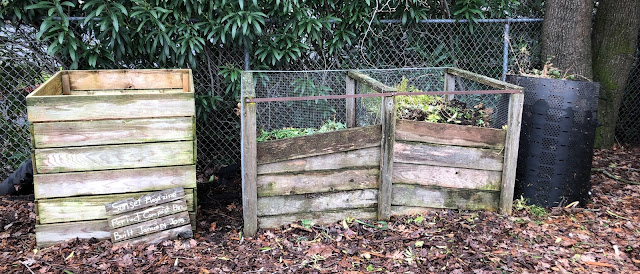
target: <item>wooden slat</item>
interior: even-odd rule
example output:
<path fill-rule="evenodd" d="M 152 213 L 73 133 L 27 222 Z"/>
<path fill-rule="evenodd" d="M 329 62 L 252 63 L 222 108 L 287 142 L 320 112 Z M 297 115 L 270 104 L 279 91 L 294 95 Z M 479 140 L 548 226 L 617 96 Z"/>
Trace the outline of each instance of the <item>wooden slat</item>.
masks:
<path fill-rule="evenodd" d="M 258 221 L 261 228 L 275 228 L 287 224 L 298 222 L 303 219 L 308 220 L 316 224 L 331 224 L 349 217 L 361 220 L 372 220 L 376 218 L 376 208 L 364 208 L 362 209 L 344 210 L 340 211 L 318 212 L 314 212 L 295 214 L 285 215 L 267 216 L 259 217 Z"/>
<path fill-rule="evenodd" d="M 101 170 L 165 166 L 188 165 L 194 164 L 193 153 L 193 142 L 189 141 L 183 141 L 181 142 L 147 143 L 139 144 L 113 145 L 102 146 L 59 148 L 36 149 L 35 154 L 36 163 L 38 173 L 52 173 L 82 171 Z"/>
<path fill-rule="evenodd" d="M 451 91 L 449 92 L 455 91 L 456 87 L 456 80 L 455 76 L 445 72 L 444 75 L 444 91 Z M 450 100 L 454 99 L 455 95 L 453 94 L 448 94 L 450 95 L 446 95 L 446 99 L 449 100 Z"/>
<path fill-rule="evenodd" d="M 421 121 L 398 120 L 396 128 L 396 140 L 401 141 L 409 141 L 424 142 L 436 144 L 475 147 L 493 148 L 498 150 L 503 148 L 504 146 L 506 132 L 504 130 L 447 124 L 433 123 Z"/>
<path fill-rule="evenodd" d="M 94 195 L 118 193 L 150 191 L 166 189 L 175 187 L 192 188 L 196 188 L 196 170 L 195 165 L 184 166 L 132 169 L 101 171 L 47 174 L 40 174 L 34 175 L 34 193 L 35 199 L 89 195 Z"/>
<path fill-rule="evenodd" d="M 374 90 L 378 92 L 384 93 L 387 92 L 393 92 L 397 91 L 397 89 L 392 87 L 387 86 L 375 79 L 367 75 L 355 70 L 349 70 L 346 75 L 357 81 L 361 84 L 368 86 Z"/>
<path fill-rule="evenodd" d="M 489 86 L 500 89 L 517 89 L 522 90 L 522 87 L 505 82 L 485 76 L 468 71 L 456 68 L 447 68 L 446 73 L 452 74 L 458 76 Z"/>
<path fill-rule="evenodd" d="M 110 239 L 109 229 L 106 219 L 101 220 L 52 224 L 36 225 L 36 239 L 38 247 L 45 247 L 53 245 L 60 242 L 77 238 L 86 239 L 96 238 L 98 240 L 105 240 Z M 177 235 L 183 235 L 191 238 L 192 232 L 187 225 L 169 230 L 161 234 L 148 236 L 150 238 L 140 237 L 132 240 L 128 243 L 135 244 L 141 243 L 145 241 L 149 244 L 155 244 L 163 241 L 170 237 Z M 195 215 L 190 212 L 191 228 L 195 228 Z"/>
<path fill-rule="evenodd" d="M 61 77 L 63 73 L 62 71 L 59 71 L 41 85 L 26 97 L 28 98 L 36 96 L 45 96 L 58 95 L 62 95 L 63 90 Z"/>
<path fill-rule="evenodd" d="M 257 160 L 258 164 L 262 164 L 295 159 L 352 150 L 370 147 L 379 146 L 381 137 L 381 125 L 373 125 L 375 126 L 362 127 L 298 137 L 262 142 L 258 144 L 257 153 Z"/>
<path fill-rule="evenodd" d="M 158 244 L 170 239 L 174 239 L 179 236 L 183 238 L 192 238 L 193 234 L 192 225 L 186 225 L 184 226 L 178 227 L 167 230 L 149 235 L 144 236 L 120 242 L 119 242 L 114 245 L 122 245 L 127 243 L 132 245 L 145 244 L 146 246 Z"/>
<path fill-rule="evenodd" d="M 110 238 L 108 225 L 106 219 L 104 220 L 57 224 L 37 225 L 35 228 L 37 245 L 40 247 L 45 247 L 53 245 L 57 243 L 76 238 L 83 239 L 88 239 L 95 238 L 99 240 L 108 239 Z"/>
<path fill-rule="evenodd" d="M 187 70 L 162 70 L 154 69 L 152 70 L 88 70 L 68 71 L 72 90 L 90 90 L 113 89 L 165 89 L 169 88 L 182 89 L 183 84 L 182 79 L 182 73 L 189 71 Z"/>
<path fill-rule="evenodd" d="M 379 186 L 378 181 L 379 171 L 378 167 L 373 169 L 351 170 L 344 170 L 321 172 L 309 172 L 302 175 L 291 174 L 281 175 L 260 175 L 257 179 L 257 195 L 261 197 L 281 195 L 288 195 L 325 192 L 361 189 L 376 188 Z"/>
<path fill-rule="evenodd" d="M 373 207 L 377 205 L 377 200 L 378 190 L 374 189 L 359 190 L 305 195 L 275 196 L 258 198 L 258 216 L 280 215 L 310 212 L 338 210 Z"/>
<path fill-rule="evenodd" d="M 391 203 L 392 181 L 394 155 L 395 129 L 396 122 L 395 115 L 396 111 L 395 97 L 384 97 L 381 105 L 382 129 L 380 166 L 380 184 L 378 200 L 378 211 L 377 218 L 384 221 L 389 220 L 391 213 Z"/>
<path fill-rule="evenodd" d="M 181 226 L 190 225 L 189 214 L 186 212 L 181 212 L 179 213 L 167 216 L 132 225 L 111 230 L 111 238 L 113 243 L 131 239 L 142 236 Z"/>
<path fill-rule="evenodd" d="M 391 214 L 396 216 L 403 215 L 422 215 L 429 212 L 430 212 L 436 209 L 430 208 L 422 207 L 402 206 L 391 206 Z"/>
<path fill-rule="evenodd" d="M 249 72 L 243 72 L 241 86 L 242 90 L 241 119 L 241 153 L 242 194 L 243 216 L 244 225 L 243 231 L 246 236 L 254 236 L 258 229 L 257 216 L 257 152 L 256 103 L 248 103 L 243 99 L 255 97 L 255 90 L 253 78 L 253 74 Z"/>
<path fill-rule="evenodd" d="M 315 171 L 350 168 L 367 167 L 374 167 L 380 165 L 380 148 L 376 147 L 355 150 L 309 157 L 273 163 L 263 164 L 258 166 L 258 175 L 279 173 Z"/>
<path fill-rule="evenodd" d="M 496 191 L 487 191 L 464 189 L 459 189 L 432 187 L 426 186 L 398 184 L 394 184 L 393 189 L 393 194 L 392 205 L 401 206 L 423 207 L 436 208 L 464 209 L 469 210 L 488 210 L 495 211 L 498 207 L 500 192 Z"/>
<path fill-rule="evenodd" d="M 69 95 L 70 93 L 70 82 L 68 73 L 65 73 L 61 75 L 62 85 L 62 94 L 65 95 Z"/>
<path fill-rule="evenodd" d="M 356 104 L 356 98 L 347 98 L 345 103 L 346 111 L 346 124 L 347 128 L 351 128 L 356 127 L 357 122 L 356 113 L 357 115 Z M 352 95 L 356 94 L 357 86 L 357 82 L 352 78 L 347 75 L 345 78 L 345 95 Z"/>
<path fill-rule="evenodd" d="M 105 204 L 150 193 L 151 192 L 144 192 L 142 193 L 132 193 L 105 195 L 86 196 L 63 198 L 45 199 L 37 201 L 38 207 L 38 215 L 40 224 L 92 220 L 107 219 Z M 194 200 L 194 189 L 185 189 L 185 198 L 187 202 L 188 211 L 195 211 Z"/>
<path fill-rule="evenodd" d="M 80 121 L 62 122 L 34 123 L 35 138 L 34 143 L 37 148 L 44 148 L 77 146 L 119 144 L 151 142 L 194 140 L 193 123 L 193 117 L 172 117 L 170 118 L 140 119 L 112 120 Z"/>
<path fill-rule="evenodd" d="M 34 122 L 61 121 L 86 120 L 109 119 L 152 118 L 158 117 L 195 116 L 195 106 L 193 93 L 166 93 L 164 94 L 127 94 L 105 95 L 76 95 L 54 96 L 35 96 L 27 97 L 27 108 L 29 121 Z"/>
<path fill-rule="evenodd" d="M 427 186 L 430 185 L 443 187 L 458 188 L 493 190 L 500 190 L 501 184 L 502 173 L 498 171 L 493 171 L 447 167 L 399 163 L 395 163 L 393 171 L 393 183 L 397 183 L 423 185 Z"/>
<path fill-rule="evenodd" d="M 464 168 L 485 170 L 502 171 L 503 158 L 502 151 L 498 150 L 486 149 L 467 147 L 437 145 L 425 143 L 410 143 L 396 142 L 394 150 L 394 162 L 399 163 L 407 163 L 429 165 L 436 166 L 455 167 Z"/>
<path fill-rule="evenodd" d="M 69 95 L 114 95 L 135 94 L 154 94 L 177 93 L 181 93 L 185 91 L 182 89 L 108 89 L 106 90 L 73 90 L 69 91 Z"/>
<path fill-rule="evenodd" d="M 155 206 L 150 207 L 134 212 L 127 213 L 116 216 L 109 216 L 107 220 L 110 228 L 113 229 L 128 226 L 135 224 L 140 223 L 161 217 L 172 215 L 179 212 L 187 212 L 188 208 L 186 202 L 187 201 L 183 199 L 174 201 Z"/>
<path fill-rule="evenodd" d="M 183 188 L 178 187 L 142 195 L 140 197 L 128 198 L 105 204 L 105 209 L 108 216 L 112 216 L 138 210 L 149 207 L 154 206 L 172 201 L 181 199 L 185 197 L 185 193 Z"/>
<path fill-rule="evenodd" d="M 521 125 L 522 111 L 524 99 L 524 94 L 511 94 L 509 102 L 509 110 L 507 126 L 507 132 L 504 159 L 503 175 L 502 180 L 502 190 L 500 198 L 500 204 L 501 212 L 511 215 L 517 164 L 519 144 Z"/>

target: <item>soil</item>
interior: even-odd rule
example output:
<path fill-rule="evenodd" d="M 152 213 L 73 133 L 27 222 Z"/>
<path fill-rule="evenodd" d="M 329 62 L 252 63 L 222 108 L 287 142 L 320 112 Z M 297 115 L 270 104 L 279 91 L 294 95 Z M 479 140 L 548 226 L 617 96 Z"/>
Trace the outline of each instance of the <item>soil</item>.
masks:
<path fill-rule="evenodd" d="M 167 241 L 158 245 L 114 247 L 110 241 L 84 240 L 73 240 L 43 249 L 36 249 L 34 235 L 35 218 L 33 196 L 0 197 L 0 273 L 12 273 L 159 272 L 217 273 L 228 272 L 353 272 L 442 272 L 451 273 L 474 272 L 540 272 L 627 273 L 640 272 L 640 185 L 633 185 L 613 179 L 602 172 L 593 172 L 591 178 L 593 185 L 591 202 L 583 208 L 555 208 L 541 212 L 527 206 L 517 207 L 511 216 L 488 212 L 434 210 L 422 215 L 393 217 L 386 228 L 366 220 L 348 220 L 325 226 L 308 226 L 298 223 L 271 230 L 259 230 L 255 237 L 242 237 L 242 210 L 239 192 L 240 184 L 237 179 L 222 185 L 211 183 L 199 186 L 199 211 L 197 231 L 193 239 Z M 640 182 L 640 149 L 598 150 L 593 160 L 594 166 L 630 182 Z"/>

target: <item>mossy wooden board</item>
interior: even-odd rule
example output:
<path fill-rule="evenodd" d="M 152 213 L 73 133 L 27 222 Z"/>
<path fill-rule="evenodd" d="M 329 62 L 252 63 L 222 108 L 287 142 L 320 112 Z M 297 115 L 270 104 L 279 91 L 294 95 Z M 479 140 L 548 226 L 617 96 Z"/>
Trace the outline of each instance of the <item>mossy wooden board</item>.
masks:
<path fill-rule="evenodd" d="M 405 142 L 396 142 L 394 148 L 394 163 L 403 163 L 460 168 L 498 171 L 502 171 L 504 155 L 501 150 L 488 149 L 465 147 L 446 145 L 437 145 L 425 143 Z"/>
<path fill-rule="evenodd" d="M 500 195 L 500 191 L 478 190 L 429 186 L 398 184 L 394 184 L 392 194 L 392 206 L 403 206 L 418 207 L 441 208 L 460 209 L 473 210 L 485 210 L 494 211 L 498 209 Z"/>
<path fill-rule="evenodd" d="M 186 166 L 177 166 L 131 169 L 64 173 L 40 174 L 34 175 L 34 191 L 36 199 L 92 195 L 133 192 L 151 191 L 177 187 L 192 188 L 196 188 L 196 169 L 195 165 L 190 165 Z"/>
<path fill-rule="evenodd" d="M 36 168 L 38 173 L 54 173 L 84 171 L 152 167 L 165 166 L 188 165 L 195 164 L 194 159 L 194 150 L 193 141 L 183 141 L 179 142 L 167 142 L 132 144 L 78 147 L 35 149 Z"/>
<path fill-rule="evenodd" d="M 435 144 L 471 147 L 478 147 L 491 148 L 499 150 L 503 149 L 505 141 L 506 131 L 498 129 L 486 128 L 449 124 L 433 123 L 421 121 L 401 120 L 397 120 L 396 125 L 396 141 L 409 141 L 430 143 Z"/>
<path fill-rule="evenodd" d="M 380 148 L 375 147 L 361 149 L 355 150 L 302 158 L 295 159 L 272 163 L 257 165 L 258 175 L 271 174 L 294 173 L 313 171 L 331 170 L 338 169 L 351 169 L 361 167 L 374 167 L 379 165 L 380 161 Z"/>
<path fill-rule="evenodd" d="M 455 188 L 479 189 L 488 190 L 500 190 L 501 184 L 502 173 L 498 171 L 493 171 L 437 166 L 423 165 L 399 163 L 395 163 L 393 169 L 393 183 L 413 184 L 429 186 L 435 186 Z"/>
<path fill-rule="evenodd" d="M 100 240 L 106 240 L 110 239 L 109 228 L 107 219 L 100 220 L 72 222 L 36 225 L 35 229 L 36 235 L 36 242 L 39 247 L 44 247 L 53 245 L 57 243 L 78 238 L 86 240 L 93 238 Z M 191 222 L 191 228 L 195 230 L 196 226 L 196 217 L 195 213 L 190 213 L 189 215 Z M 183 229 L 173 229 L 166 233 L 187 233 L 183 227 L 179 227 Z M 153 244 L 155 242 L 149 242 L 149 244 Z"/>
<path fill-rule="evenodd" d="M 79 146 L 119 144 L 154 142 L 179 141 L 194 140 L 193 117 L 169 117 L 167 118 L 133 119 L 97 120 L 93 121 L 78 121 L 33 123 L 34 144 L 36 148 L 73 147 Z"/>
<path fill-rule="evenodd" d="M 262 197 L 258 198 L 258 216 L 277 215 L 334 210 L 341 210 L 359 208 L 374 207 L 377 203 L 378 190 L 374 189 L 366 189 L 362 190 L 356 190 L 336 192 L 329 193 L 315 194 L 311 197 L 304 195 L 274 196 L 268 197 Z"/>
<path fill-rule="evenodd" d="M 326 171 L 308 172 L 301 174 L 288 174 L 258 175 L 257 182 L 258 197 L 316 193 L 361 189 L 378 188 L 379 169 L 375 168 L 369 169 L 351 169 Z"/>
<path fill-rule="evenodd" d="M 143 192 L 141 193 L 131 193 L 104 195 L 85 196 L 47 199 L 42 199 L 37 201 L 38 209 L 38 215 L 40 224 L 90 220 L 107 219 L 107 214 L 104 205 L 107 203 L 111 203 L 116 201 L 140 196 L 152 192 Z M 195 193 L 193 189 L 185 189 L 185 194 L 187 205 L 189 211 L 195 211 L 196 207 L 195 202 Z"/>
<path fill-rule="evenodd" d="M 351 218 L 365 220 L 371 220 L 376 218 L 376 207 L 371 208 L 365 208 L 344 210 L 328 211 L 311 212 L 296 214 L 265 216 L 259 217 L 258 220 L 259 227 L 264 228 L 273 228 L 281 226 L 284 224 L 299 222 L 301 220 L 308 220 L 316 224 L 331 224 L 343 220 L 348 217 Z"/>

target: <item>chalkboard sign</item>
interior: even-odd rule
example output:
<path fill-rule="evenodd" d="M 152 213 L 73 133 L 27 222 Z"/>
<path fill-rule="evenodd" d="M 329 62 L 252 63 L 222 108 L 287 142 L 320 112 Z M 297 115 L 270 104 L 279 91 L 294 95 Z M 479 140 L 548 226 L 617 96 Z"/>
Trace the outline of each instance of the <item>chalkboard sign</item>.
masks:
<path fill-rule="evenodd" d="M 127 242 L 133 244 L 141 243 L 154 244 L 180 236 L 184 238 L 189 238 L 193 236 L 190 219 L 186 202 L 184 188 L 178 187 L 144 195 L 136 199 L 131 198 L 106 204 L 105 207 L 108 218 L 108 222 L 111 238 L 113 243 L 122 243 Z"/>

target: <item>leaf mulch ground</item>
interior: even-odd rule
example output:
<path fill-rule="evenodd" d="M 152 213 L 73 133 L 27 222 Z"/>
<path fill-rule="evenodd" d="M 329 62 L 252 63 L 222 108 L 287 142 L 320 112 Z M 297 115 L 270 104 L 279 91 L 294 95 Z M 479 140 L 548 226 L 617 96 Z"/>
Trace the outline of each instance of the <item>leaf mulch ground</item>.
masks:
<path fill-rule="evenodd" d="M 233 185 L 198 190 L 206 194 L 200 206 L 197 232 L 194 239 L 169 241 L 157 245 L 114 248 L 110 241 L 77 240 L 42 249 L 35 248 L 33 201 L 28 198 L 0 198 L 0 273 L 16 272 L 25 273 L 64 272 L 82 273 L 89 272 L 190 272 L 209 273 L 232 272 L 443 272 L 558 272 L 589 273 L 598 272 L 627 273 L 640 271 L 640 186 L 622 183 L 600 172 L 593 172 L 592 202 L 584 208 L 558 208 L 542 212 L 521 206 L 511 217 L 489 212 L 463 212 L 447 210 L 435 210 L 424 215 L 396 217 L 386 227 L 364 220 L 345 220 L 332 225 L 305 227 L 300 223 L 273 230 L 260 230 L 254 238 L 243 238 L 241 234 L 241 208 L 237 194 L 227 192 Z M 595 152 L 594 167 L 606 169 L 610 174 L 632 181 L 640 181 L 640 149 L 630 150 L 619 149 Z"/>

